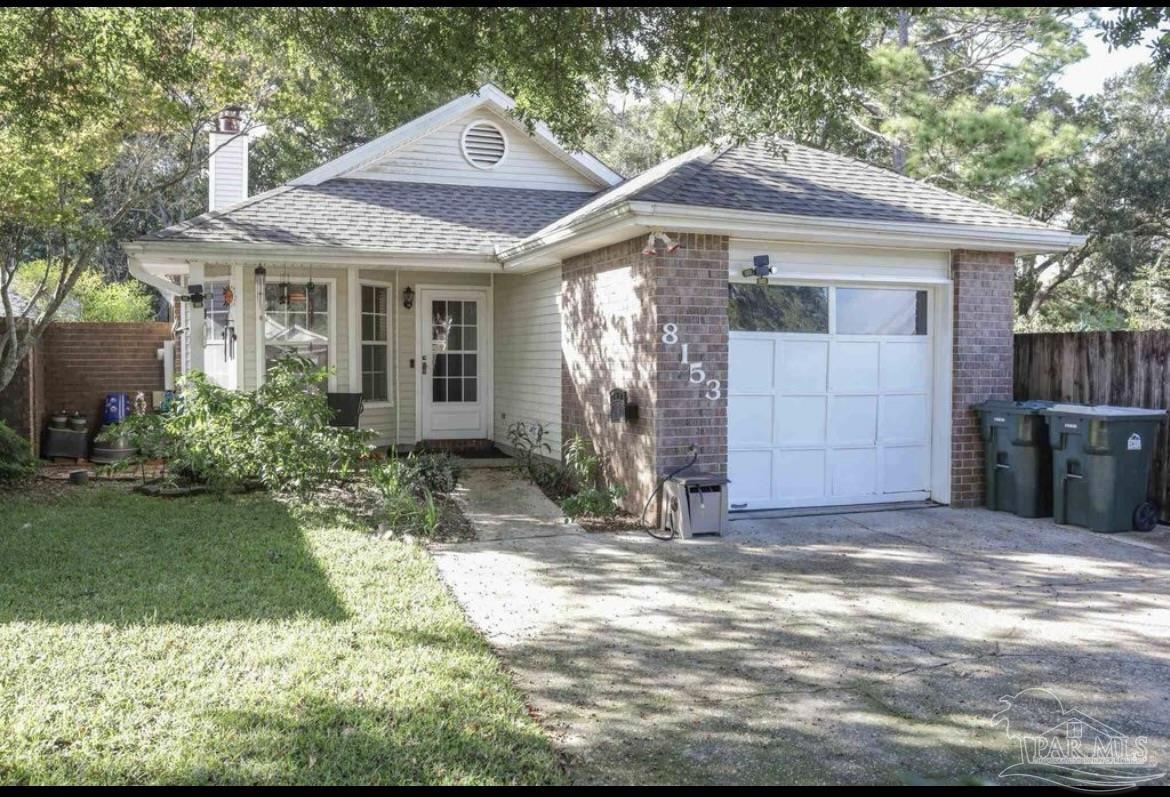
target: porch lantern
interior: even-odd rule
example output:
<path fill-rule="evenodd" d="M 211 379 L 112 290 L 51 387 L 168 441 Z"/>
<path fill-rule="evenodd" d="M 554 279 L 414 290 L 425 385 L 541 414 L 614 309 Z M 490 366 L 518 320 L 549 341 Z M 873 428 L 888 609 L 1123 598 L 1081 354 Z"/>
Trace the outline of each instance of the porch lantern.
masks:
<path fill-rule="evenodd" d="M 415 295 L 412 287 L 408 286 L 403 290 L 403 307 L 408 310 L 412 309 Z"/>
<path fill-rule="evenodd" d="M 266 304 L 265 294 L 266 288 L 266 270 L 264 266 L 260 265 L 255 268 L 254 273 L 254 283 L 257 308 L 257 316 L 262 322 L 265 316 Z"/>

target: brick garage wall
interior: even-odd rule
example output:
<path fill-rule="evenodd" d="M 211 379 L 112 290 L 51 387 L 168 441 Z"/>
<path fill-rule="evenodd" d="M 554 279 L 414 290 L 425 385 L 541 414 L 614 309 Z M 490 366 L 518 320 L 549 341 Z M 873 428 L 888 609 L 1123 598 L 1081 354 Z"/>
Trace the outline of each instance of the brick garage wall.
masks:
<path fill-rule="evenodd" d="M 171 324 L 159 322 L 137 323 L 58 323 L 50 325 L 42 340 L 44 375 L 43 406 L 46 412 L 61 410 L 82 412 L 88 419 L 91 433 L 96 434 L 100 424 L 106 393 L 145 391 L 149 402 L 152 391 L 164 389 L 163 365 L 155 353 L 171 336 Z"/>
<path fill-rule="evenodd" d="M 1011 399 L 1013 394 L 1014 255 L 1009 253 L 966 251 L 956 251 L 951 254 L 954 304 L 952 438 L 952 506 L 976 506 L 984 501 L 983 445 L 980 438 L 978 419 L 970 405 L 988 399 Z"/>
<path fill-rule="evenodd" d="M 654 259 L 641 255 L 644 236 L 565 260 L 562 266 L 562 437 L 567 442 L 575 433 L 592 440 L 596 450 L 607 458 L 608 475 L 630 488 L 625 508 L 639 512 L 653 486 L 656 360 L 654 345 Z M 629 392 L 629 402 L 639 405 L 639 420 L 631 423 L 612 423 L 608 418 L 610 389 L 621 388 Z"/>
<path fill-rule="evenodd" d="M 726 315 L 728 243 L 724 236 L 672 235 L 681 247 L 674 255 L 643 256 L 644 236 L 566 260 L 562 268 L 563 357 L 562 362 L 562 424 L 566 441 L 576 432 L 590 439 L 609 462 L 610 476 L 630 488 L 626 509 L 640 512 L 659 475 L 688 461 L 688 446 L 693 443 L 700 448 L 699 467 L 720 472 L 726 470 L 728 328 Z M 631 402 L 639 405 L 639 420 L 633 423 L 613 423 L 608 420 L 608 393 L 614 386 L 628 390 Z M 681 344 L 688 343 L 690 362 L 702 362 L 707 378 L 720 380 L 720 396 L 714 401 L 704 397 L 708 387 L 691 383 L 689 367 L 681 362 Z M 670 345 L 662 341 L 662 325 L 678 324 L 680 344 Z"/>
<path fill-rule="evenodd" d="M 681 247 L 676 254 L 654 258 L 653 296 L 657 314 L 654 342 L 658 376 L 656 413 L 656 473 L 662 474 L 687 463 L 690 458 L 688 448 L 692 443 L 699 448 L 698 469 L 725 474 L 727 462 L 727 388 L 729 355 L 728 298 L 728 238 L 720 236 L 672 234 Z M 702 363 L 705 379 L 701 384 L 692 383 L 689 365 L 682 363 L 681 343 L 687 343 L 689 363 Z M 680 344 L 670 345 L 662 341 L 662 326 L 668 323 L 678 324 Z M 706 380 L 718 380 L 718 399 L 707 398 L 710 389 Z"/>

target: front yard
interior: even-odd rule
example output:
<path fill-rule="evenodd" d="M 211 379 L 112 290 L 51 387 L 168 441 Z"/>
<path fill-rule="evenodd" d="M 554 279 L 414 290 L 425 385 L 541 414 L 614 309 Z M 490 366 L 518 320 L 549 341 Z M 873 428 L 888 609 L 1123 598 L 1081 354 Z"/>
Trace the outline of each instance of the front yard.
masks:
<path fill-rule="evenodd" d="M 429 555 L 416 546 L 379 538 L 335 515 L 298 511 L 262 495 L 165 500 L 134 495 L 114 487 L 87 487 L 56 497 L 0 494 L 0 783 L 385 783 L 549 783 L 565 779 L 555 754 L 500 665 L 439 581 Z"/>

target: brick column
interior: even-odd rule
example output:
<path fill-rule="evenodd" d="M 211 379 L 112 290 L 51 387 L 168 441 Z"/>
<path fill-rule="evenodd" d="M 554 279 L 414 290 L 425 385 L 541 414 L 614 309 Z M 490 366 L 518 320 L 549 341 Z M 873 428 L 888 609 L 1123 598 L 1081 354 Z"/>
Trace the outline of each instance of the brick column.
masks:
<path fill-rule="evenodd" d="M 952 253 L 952 267 L 954 314 L 952 378 L 953 382 L 952 423 L 951 505 L 962 507 L 979 505 L 984 499 L 983 445 L 979 433 L 978 417 L 970 405 L 988 399 L 1011 399 L 1013 390 L 1014 254 L 959 250 Z"/>

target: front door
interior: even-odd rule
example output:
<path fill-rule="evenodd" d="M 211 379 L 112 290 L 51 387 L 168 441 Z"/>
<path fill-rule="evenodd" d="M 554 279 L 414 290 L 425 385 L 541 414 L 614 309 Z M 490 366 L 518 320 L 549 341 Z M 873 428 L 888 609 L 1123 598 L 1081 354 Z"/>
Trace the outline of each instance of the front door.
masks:
<path fill-rule="evenodd" d="M 420 289 L 419 322 L 421 400 L 420 437 L 425 440 L 484 439 L 488 436 L 488 402 L 489 384 L 487 362 L 490 329 L 486 291 L 467 289 Z"/>

